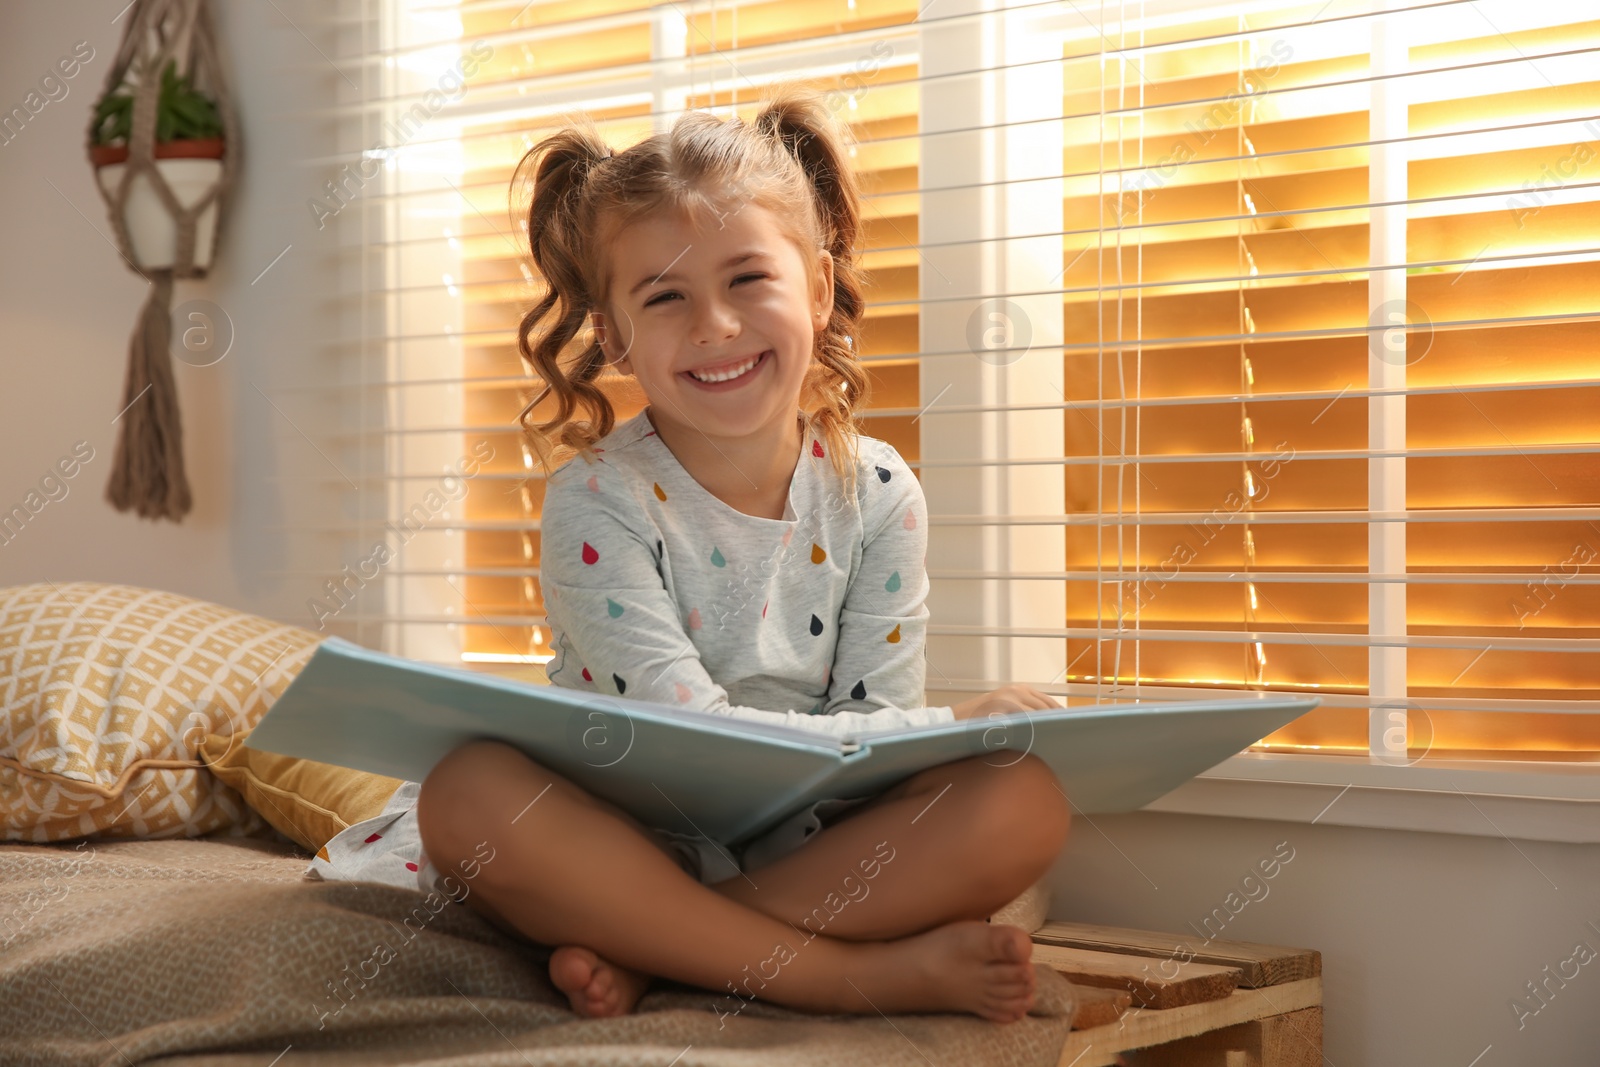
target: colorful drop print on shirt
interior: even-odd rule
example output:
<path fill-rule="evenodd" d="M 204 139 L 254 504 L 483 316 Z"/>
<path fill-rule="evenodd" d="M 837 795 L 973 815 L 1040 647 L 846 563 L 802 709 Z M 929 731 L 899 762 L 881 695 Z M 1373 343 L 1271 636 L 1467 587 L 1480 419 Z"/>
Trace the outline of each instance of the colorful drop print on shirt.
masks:
<path fill-rule="evenodd" d="M 867 691 L 864 684 L 864 680 L 859 680 L 851 691 L 851 698 L 858 700 L 866 699 Z"/>
<path fill-rule="evenodd" d="M 891 632 L 887 635 L 886 640 L 889 643 L 898 643 L 901 639 L 901 628 L 898 623 Z"/>
<path fill-rule="evenodd" d="M 814 636 L 821 636 L 824 631 L 824 626 L 818 615 L 812 614 L 810 622 L 810 633 Z"/>
<path fill-rule="evenodd" d="M 614 619 L 621 617 L 624 613 L 624 607 L 608 597 L 606 603 L 609 616 Z"/>
<path fill-rule="evenodd" d="M 818 565 L 822 564 L 827 558 L 827 552 L 819 545 L 814 542 L 811 554 L 811 562 Z"/>
<path fill-rule="evenodd" d="M 891 593 L 896 592 L 901 588 L 901 579 L 898 571 L 894 571 L 884 585 L 886 590 Z"/>
<path fill-rule="evenodd" d="M 658 500 L 665 502 L 667 499 L 667 495 L 658 483 L 653 483 L 654 493 Z"/>
<path fill-rule="evenodd" d="M 599 559 L 599 555 L 596 549 L 586 541 L 582 544 L 582 559 L 585 564 L 590 565 L 597 563 Z"/>
<path fill-rule="evenodd" d="M 881 483 L 888 483 L 891 479 L 892 475 L 890 471 L 880 466 L 875 468 Z"/>
<path fill-rule="evenodd" d="M 726 563 L 726 559 L 720 552 L 719 547 L 714 547 L 709 561 L 715 566 L 719 568 L 725 567 Z"/>

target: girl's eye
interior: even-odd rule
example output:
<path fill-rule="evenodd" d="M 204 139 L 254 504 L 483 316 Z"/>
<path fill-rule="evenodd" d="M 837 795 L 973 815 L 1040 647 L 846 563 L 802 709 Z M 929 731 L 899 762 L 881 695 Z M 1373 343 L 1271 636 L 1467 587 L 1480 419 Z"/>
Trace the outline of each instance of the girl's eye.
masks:
<path fill-rule="evenodd" d="M 649 307 L 664 301 L 669 297 L 677 298 L 679 294 L 674 291 L 668 291 L 657 295 L 646 302 L 644 306 Z M 743 275 L 735 279 L 735 284 L 748 279 L 758 279 L 767 277 L 763 274 L 756 273 Z"/>

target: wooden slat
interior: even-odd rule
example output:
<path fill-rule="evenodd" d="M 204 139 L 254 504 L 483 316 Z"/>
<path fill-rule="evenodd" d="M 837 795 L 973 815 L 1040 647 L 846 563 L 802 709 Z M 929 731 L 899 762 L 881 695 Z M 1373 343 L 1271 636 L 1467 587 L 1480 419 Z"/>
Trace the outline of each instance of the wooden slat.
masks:
<path fill-rule="evenodd" d="M 1132 1004 L 1132 994 L 1126 991 L 1075 984 L 1076 1002 L 1073 1018 L 1072 1030 L 1088 1029 L 1116 1022 Z"/>
<path fill-rule="evenodd" d="M 1032 934 L 1036 943 L 1071 948 L 1087 949 L 1178 962 L 1187 961 L 1236 969 L 1241 973 L 1240 987 L 1257 988 L 1320 976 L 1322 972 L 1320 951 L 1251 942 L 1215 940 L 1197 943 L 1195 938 L 1185 935 L 1084 923 L 1048 922 Z"/>
<path fill-rule="evenodd" d="M 1069 1033 L 1058 1060 L 1059 1067 L 1111 1067 L 1124 1061 L 1120 1054 L 1131 1049 L 1143 1049 L 1255 1020 L 1301 1011 L 1322 1005 L 1322 981 L 1320 977 L 1282 984 L 1269 990 L 1241 989 L 1224 999 L 1167 1010 L 1131 1009 L 1113 1023 Z"/>
<path fill-rule="evenodd" d="M 1203 1002 L 1225 999 L 1238 987 L 1240 972 L 1233 968 L 1194 963 L 1176 964 L 1176 976 L 1169 978 L 1159 974 L 1149 958 L 1144 957 L 1035 943 L 1032 960 L 1051 967 L 1076 984 L 1129 991 L 1134 1001 L 1144 1007 L 1165 1010 Z"/>
<path fill-rule="evenodd" d="M 1127 1053 L 1122 1060 L 1128 1067 L 1319 1067 L 1322 1062 L 1323 1030 L 1323 1008 L 1318 1006 L 1226 1027 L 1189 1038 Z"/>

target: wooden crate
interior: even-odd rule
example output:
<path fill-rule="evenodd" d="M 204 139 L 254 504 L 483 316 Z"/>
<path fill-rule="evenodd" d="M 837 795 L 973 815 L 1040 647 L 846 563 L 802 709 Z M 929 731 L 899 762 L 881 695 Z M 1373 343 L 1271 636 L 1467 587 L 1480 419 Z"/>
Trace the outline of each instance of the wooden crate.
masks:
<path fill-rule="evenodd" d="M 1322 1062 L 1321 956 L 1316 950 L 1233 941 L 1200 942 L 1192 936 L 1076 923 L 1051 922 L 1033 932 L 1035 962 L 1050 965 L 1080 989 L 1079 1006 L 1058 1067 L 1318 1067 Z"/>

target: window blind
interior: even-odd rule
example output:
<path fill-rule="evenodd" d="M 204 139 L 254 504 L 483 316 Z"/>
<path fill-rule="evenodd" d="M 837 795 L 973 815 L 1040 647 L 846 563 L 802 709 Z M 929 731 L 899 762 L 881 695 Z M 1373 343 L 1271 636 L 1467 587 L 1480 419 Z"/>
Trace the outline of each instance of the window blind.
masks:
<path fill-rule="evenodd" d="M 1326 705 L 1265 741 L 1264 748 L 1373 753 L 1401 763 L 1434 756 L 1593 760 L 1600 738 L 1596 707 L 1597 418 L 1595 278 L 1600 216 L 1583 165 L 1600 147 L 1600 86 L 1593 69 L 1600 28 L 1578 4 L 1396 3 L 1386 5 L 1263 4 L 1210 14 L 1125 19 L 1070 67 L 1066 114 L 1082 172 L 1068 201 L 1066 291 L 1069 515 L 1067 574 L 1073 688 L 1143 693 L 1245 688 L 1318 692 Z"/>
<path fill-rule="evenodd" d="M 361 92 L 339 110 L 346 149 L 320 219 L 347 252 L 340 386 L 363 398 L 348 446 L 363 457 L 349 525 L 310 534 L 341 544 L 343 578 L 324 574 L 322 624 L 403 655 L 515 672 L 549 657 L 538 579 L 541 473 L 513 420 L 539 389 L 516 354 L 515 327 L 537 288 L 507 196 L 516 160 L 576 108 L 587 111 L 619 150 L 696 107 L 751 118 L 769 90 L 794 81 L 822 89 L 850 128 L 866 197 L 862 254 L 869 306 L 859 348 L 874 386 L 864 430 L 895 445 L 921 478 L 931 512 L 928 700 L 945 703 L 1018 680 L 1079 703 L 1265 690 L 1318 692 L 1325 706 L 1256 746 L 1269 751 L 1367 752 L 1397 763 L 1440 754 L 1535 760 L 1593 760 L 1600 748 L 1595 619 L 1600 616 L 1595 283 L 1600 246 L 1600 85 L 1594 63 L 1600 28 L 1575 2 L 1084 3 L 666 3 L 364 2 L 344 10 L 342 68 L 359 67 Z M 621 378 L 607 385 L 623 419 L 644 402 Z M 372 564 L 374 537 L 394 548 L 388 563 Z"/>

